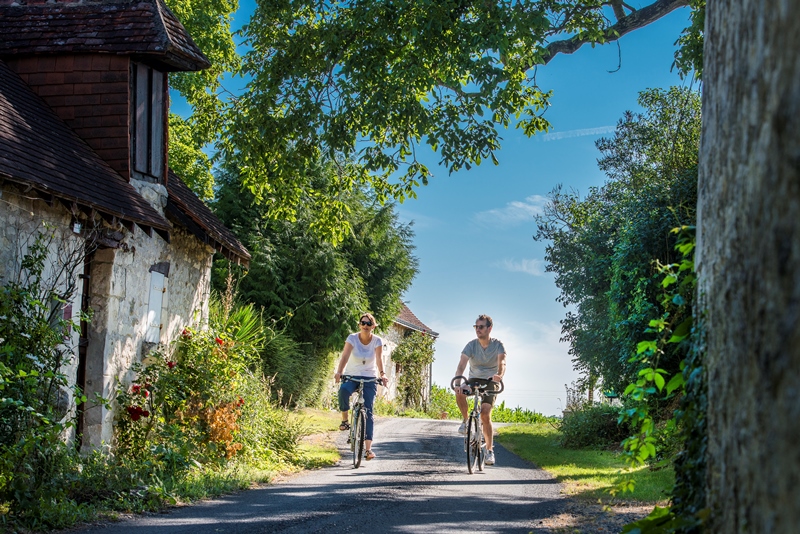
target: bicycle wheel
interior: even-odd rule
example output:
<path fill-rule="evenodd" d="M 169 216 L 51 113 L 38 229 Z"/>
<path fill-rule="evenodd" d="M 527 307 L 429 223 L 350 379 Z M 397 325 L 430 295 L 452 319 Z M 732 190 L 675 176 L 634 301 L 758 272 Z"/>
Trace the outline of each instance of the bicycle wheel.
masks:
<path fill-rule="evenodd" d="M 353 458 L 353 462 L 354 468 L 358 468 L 361 463 L 364 449 L 365 431 L 366 433 L 365 424 L 365 411 L 361 408 L 355 415 Z"/>
<path fill-rule="evenodd" d="M 467 462 L 468 472 L 472 475 L 477 464 L 480 453 L 480 438 L 477 418 L 473 415 L 471 415 L 468 422 L 466 442 Z"/>

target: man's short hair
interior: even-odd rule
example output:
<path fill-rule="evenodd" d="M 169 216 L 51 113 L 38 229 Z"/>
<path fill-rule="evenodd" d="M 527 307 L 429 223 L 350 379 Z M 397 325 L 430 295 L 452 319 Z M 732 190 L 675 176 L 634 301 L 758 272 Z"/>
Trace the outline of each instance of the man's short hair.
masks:
<path fill-rule="evenodd" d="M 487 327 L 489 327 L 493 326 L 493 323 L 491 317 L 485 314 L 480 314 L 476 320 L 476 324 L 478 320 L 484 320 Z"/>

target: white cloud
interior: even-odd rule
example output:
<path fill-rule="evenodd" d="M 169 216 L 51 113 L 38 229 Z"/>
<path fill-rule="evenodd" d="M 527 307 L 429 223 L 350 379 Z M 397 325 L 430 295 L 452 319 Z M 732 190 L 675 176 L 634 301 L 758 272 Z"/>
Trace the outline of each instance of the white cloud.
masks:
<path fill-rule="evenodd" d="M 538 259 L 523 259 L 518 261 L 509 259 L 506 259 L 501 262 L 495 263 L 494 266 L 499 267 L 507 271 L 514 272 L 522 272 L 534 276 L 541 276 L 545 274 L 545 261 Z"/>
<path fill-rule="evenodd" d="M 616 126 L 600 126 L 602 127 L 583 129 L 571 130 L 546 134 L 541 136 L 541 140 L 545 142 L 577 137 L 599 135 L 610 133 L 615 131 Z"/>
<path fill-rule="evenodd" d="M 513 201 L 508 203 L 505 207 L 481 212 L 477 213 L 474 217 L 475 221 L 482 225 L 503 226 L 510 226 L 515 225 L 521 222 L 530 222 L 534 216 L 542 213 L 543 207 L 547 200 L 547 198 L 540 195 L 532 195 L 521 201 Z"/>

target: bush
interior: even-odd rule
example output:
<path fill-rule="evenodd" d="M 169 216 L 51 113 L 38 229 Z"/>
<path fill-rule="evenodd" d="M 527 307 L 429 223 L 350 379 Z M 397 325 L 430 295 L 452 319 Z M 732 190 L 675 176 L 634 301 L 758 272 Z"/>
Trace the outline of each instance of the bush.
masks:
<path fill-rule="evenodd" d="M 561 444 L 565 447 L 576 449 L 581 448 L 605 448 L 620 444 L 622 440 L 632 434 L 629 424 L 620 425 L 618 421 L 622 408 L 604 404 L 583 405 L 579 410 L 565 414 L 560 426 Z"/>

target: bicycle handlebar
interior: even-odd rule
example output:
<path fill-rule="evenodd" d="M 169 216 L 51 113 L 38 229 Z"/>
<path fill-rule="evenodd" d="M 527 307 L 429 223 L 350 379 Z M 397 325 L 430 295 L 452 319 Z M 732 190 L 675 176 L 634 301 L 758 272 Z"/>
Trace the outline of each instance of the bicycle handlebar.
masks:
<path fill-rule="evenodd" d="M 488 392 L 495 395 L 501 393 L 504 389 L 504 384 L 502 380 L 496 382 L 490 379 L 487 379 L 487 384 L 476 384 L 473 386 L 469 386 L 478 390 L 482 393 L 486 392 L 489 384 L 500 384 L 500 388 L 497 390 L 493 390 Z M 455 390 L 460 385 L 464 383 L 468 383 L 469 379 L 461 375 L 454 377 L 451 381 L 451 388 Z M 456 380 L 460 380 L 464 381 L 456 386 Z"/>
<path fill-rule="evenodd" d="M 372 382 L 381 383 L 381 379 L 377 377 L 368 379 L 356 378 L 350 375 L 342 375 L 341 378 L 342 381 L 351 381 L 363 383 L 368 383 Z"/>

